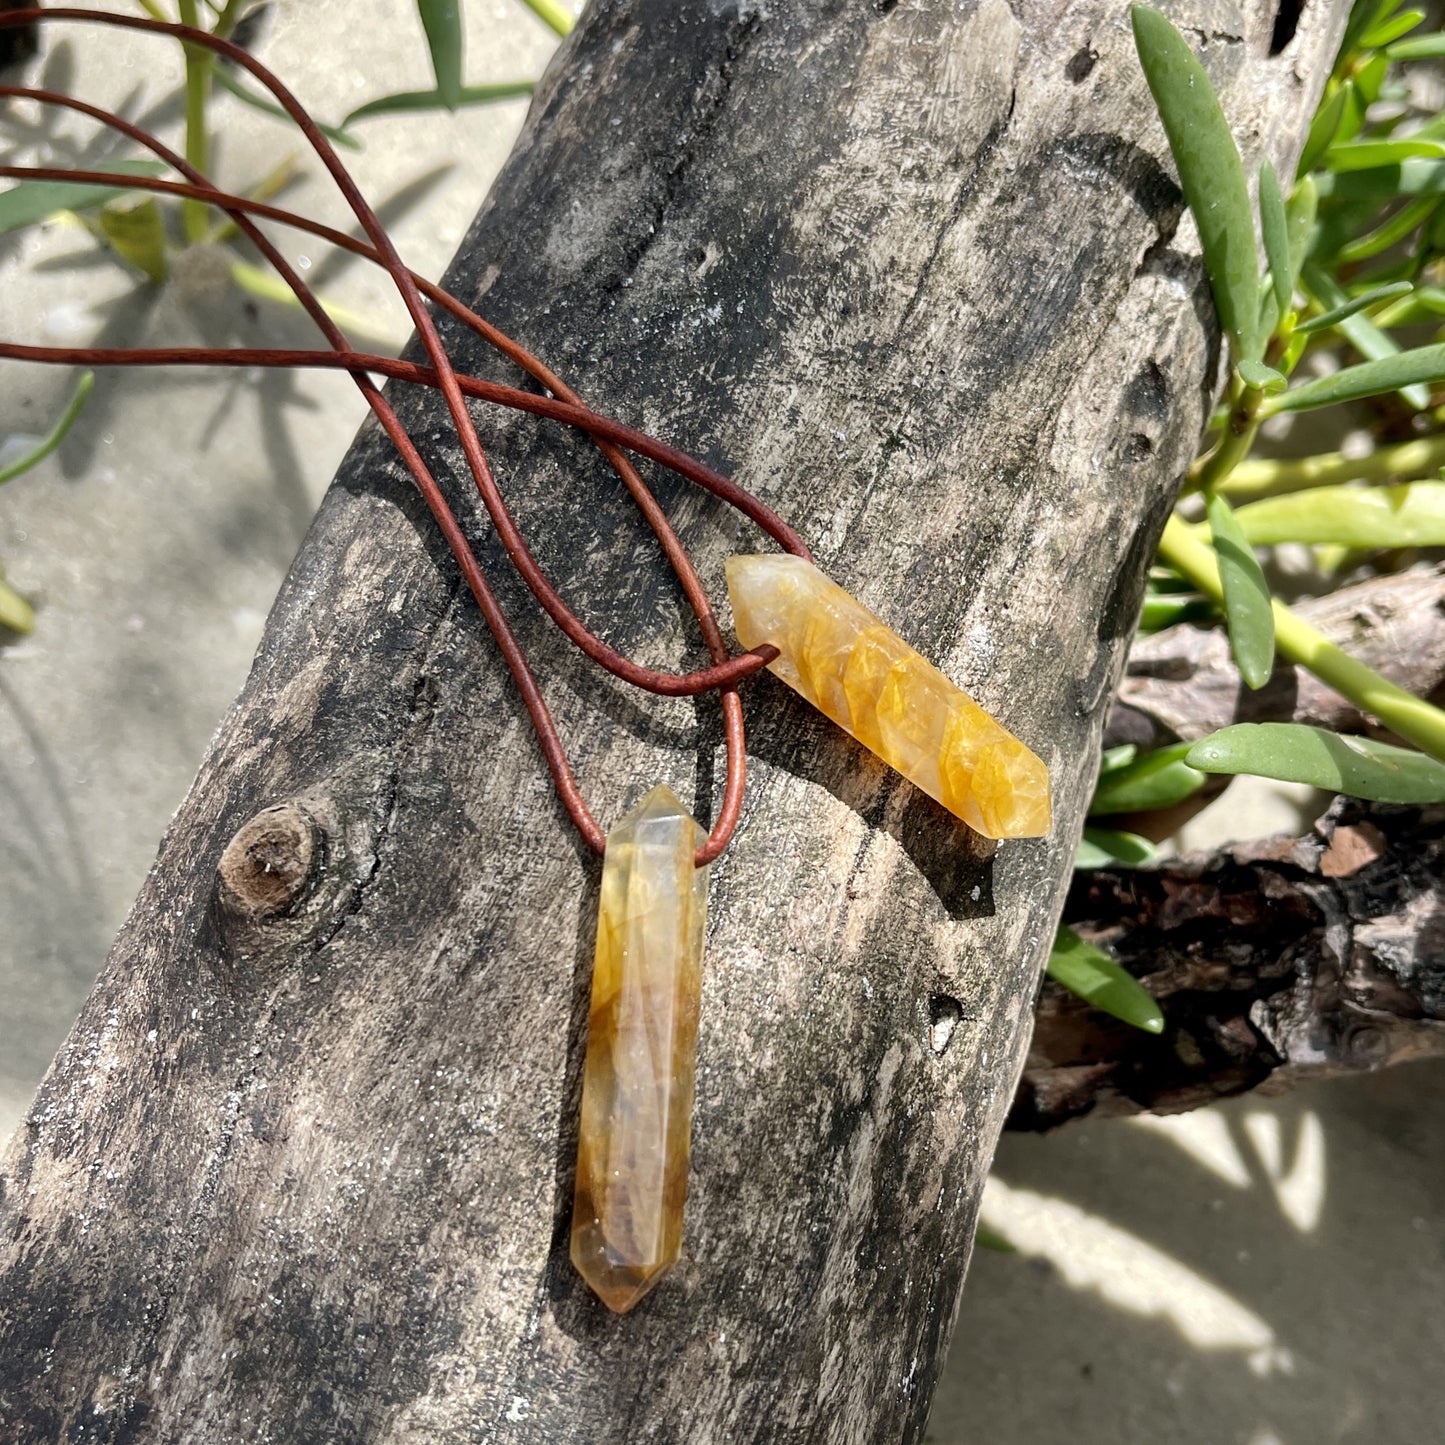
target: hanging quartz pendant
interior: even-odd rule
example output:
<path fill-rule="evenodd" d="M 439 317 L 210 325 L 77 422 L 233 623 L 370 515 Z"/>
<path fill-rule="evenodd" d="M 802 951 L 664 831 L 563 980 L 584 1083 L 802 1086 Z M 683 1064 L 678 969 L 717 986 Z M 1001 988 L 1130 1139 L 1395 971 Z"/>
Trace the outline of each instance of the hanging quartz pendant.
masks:
<path fill-rule="evenodd" d="M 694 854 L 705 835 L 668 788 L 659 785 L 607 834 L 584 1069 L 571 1247 L 572 1262 L 604 1303 L 619 1314 L 635 1306 L 679 1257 L 687 1178 L 709 869 L 694 867 Z"/>
<path fill-rule="evenodd" d="M 733 556 L 726 561 L 726 574 L 738 638 L 746 649 L 769 643 L 780 650 L 770 669 L 823 713 L 978 832 L 990 838 L 1042 836 L 1051 826 L 1050 785 L 1044 762 L 843 589 L 807 561 L 787 554 Z"/>

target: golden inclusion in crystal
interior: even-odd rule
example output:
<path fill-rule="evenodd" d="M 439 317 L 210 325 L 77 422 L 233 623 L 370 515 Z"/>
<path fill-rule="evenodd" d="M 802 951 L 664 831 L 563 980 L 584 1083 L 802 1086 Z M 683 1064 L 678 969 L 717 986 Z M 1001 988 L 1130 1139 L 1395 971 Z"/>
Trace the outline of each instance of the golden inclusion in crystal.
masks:
<path fill-rule="evenodd" d="M 606 841 L 584 1072 L 571 1246 L 573 1264 L 605 1304 L 618 1314 L 633 1308 L 679 1256 L 687 1178 L 707 893 L 707 868 L 694 868 L 693 854 L 705 837 L 668 788 L 656 787 L 610 831 Z"/>
<path fill-rule="evenodd" d="M 1051 828 L 1050 782 L 1044 762 L 843 589 L 808 562 L 788 554 L 733 555 L 725 565 L 738 638 L 746 649 L 769 643 L 780 650 L 770 669 L 832 720 L 978 832 L 990 838 L 1042 836 Z"/>

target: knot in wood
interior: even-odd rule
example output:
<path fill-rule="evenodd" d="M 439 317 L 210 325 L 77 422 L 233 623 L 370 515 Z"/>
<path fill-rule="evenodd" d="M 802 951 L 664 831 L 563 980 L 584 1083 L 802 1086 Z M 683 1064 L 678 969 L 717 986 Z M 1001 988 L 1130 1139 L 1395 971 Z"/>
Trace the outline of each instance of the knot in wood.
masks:
<path fill-rule="evenodd" d="M 315 821 L 296 804 L 287 803 L 264 809 L 236 832 L 223 854 L 218 868 L 221 903 L 228 911 L 258 921 L 285 916 L 306 896 L 321 850 L 321 837 Z"/>

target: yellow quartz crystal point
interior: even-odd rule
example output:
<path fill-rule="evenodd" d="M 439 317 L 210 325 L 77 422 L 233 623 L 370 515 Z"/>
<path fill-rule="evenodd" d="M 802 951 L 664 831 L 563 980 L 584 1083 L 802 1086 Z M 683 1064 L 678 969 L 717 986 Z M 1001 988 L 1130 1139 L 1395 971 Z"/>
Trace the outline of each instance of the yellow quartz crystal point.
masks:
<path fill-rule="evenodd" d="M 1051 826 L 1050 786 L 1045 764 L 937 669 L 812 564 L 788 554 L 730 556 L 725 566 L 737 635 L 745 649 L 770 644 L 780 650 L 770 669 L 830 718 L 978 832 L 992 838 L 1042 836 Z"/>
<path fill-rule="evenodd" d="M 705 834 L 667 787 L 658 786 L 607 834 L 583 1081 L 571 1248 L 572 1262 L 604 1303 L 619 1314 L 632 1308 L 679 1257 L 687 1180 L 708 872 L 694 867 L 694 854 Z"/>

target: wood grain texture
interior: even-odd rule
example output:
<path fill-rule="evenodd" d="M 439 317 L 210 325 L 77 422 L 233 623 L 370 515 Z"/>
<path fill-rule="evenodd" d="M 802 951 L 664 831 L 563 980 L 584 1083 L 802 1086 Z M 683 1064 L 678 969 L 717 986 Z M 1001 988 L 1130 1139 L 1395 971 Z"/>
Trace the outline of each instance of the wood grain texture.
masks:
<path fill-rule="evenodd" d="M 566 1236 L 598 868 L 568 829 L 493 648 L 395 459 L 368 426 L 339 474 L 277 603 L 251 677 L 163 844 L 159 861 L 5 1163 L 0 1214 L 0 1437 L 17 1441 L 874 1441 L 919 1439 L 959 1298 L 981 1183 L 1023 1059 L 1030 1009 L 1088 798 L 1101 720 L 1124 659 L 1154 542 L 1200 430 L 1218 359 L 1206 289 L 1120 6 L 1094 2 L 731 5 L 718 0 L 618 0 L 593 6 L 541 86 L 527 129 L 456 261 L 449 283 L 604 407 L 726 468 L 797 524 L 831 574 L 977 697 L 1051 766 L 1056 832 L 985 855 L 965 831 L 766 676 L 748 686 L 751 781 L 740 835 L 714 868 L 684 1261 L 633 1316 L 610 1318 L 569 1269 Z M 612 643 L 654 665 L 702 662 L 676 592 L 615 482 L 583 445 L 522 419 L 486 418 L 498 474 L 554 580 Z M 568 653 L 515 584 L 467 509 L 604 826 L 660 781 L 706 820 L 721 788 L 716 709 L 631 696 Z M 1283 56 L 1267 56 L 1273 7 L 1196 0 L 1173 8 L 1218 83 L 1254 171 L 1263 138 L 1286 174 L 1343 19 L 1341 4 L 1311 4 Z M 283 807 L 312 856 L 283 909 L 234 910 L 218 891 L 217 867 L 232 837 L 265 808 Z M 717 598 L 725 554 L 759 542 L 716 503 L 664 478 L 658 488 Z M 409 395 L 403 413 L 462 500 L 459 454 L 434 401 Z M 455 339 L 460 365 L 505 376 L 469 339 Z"/>

